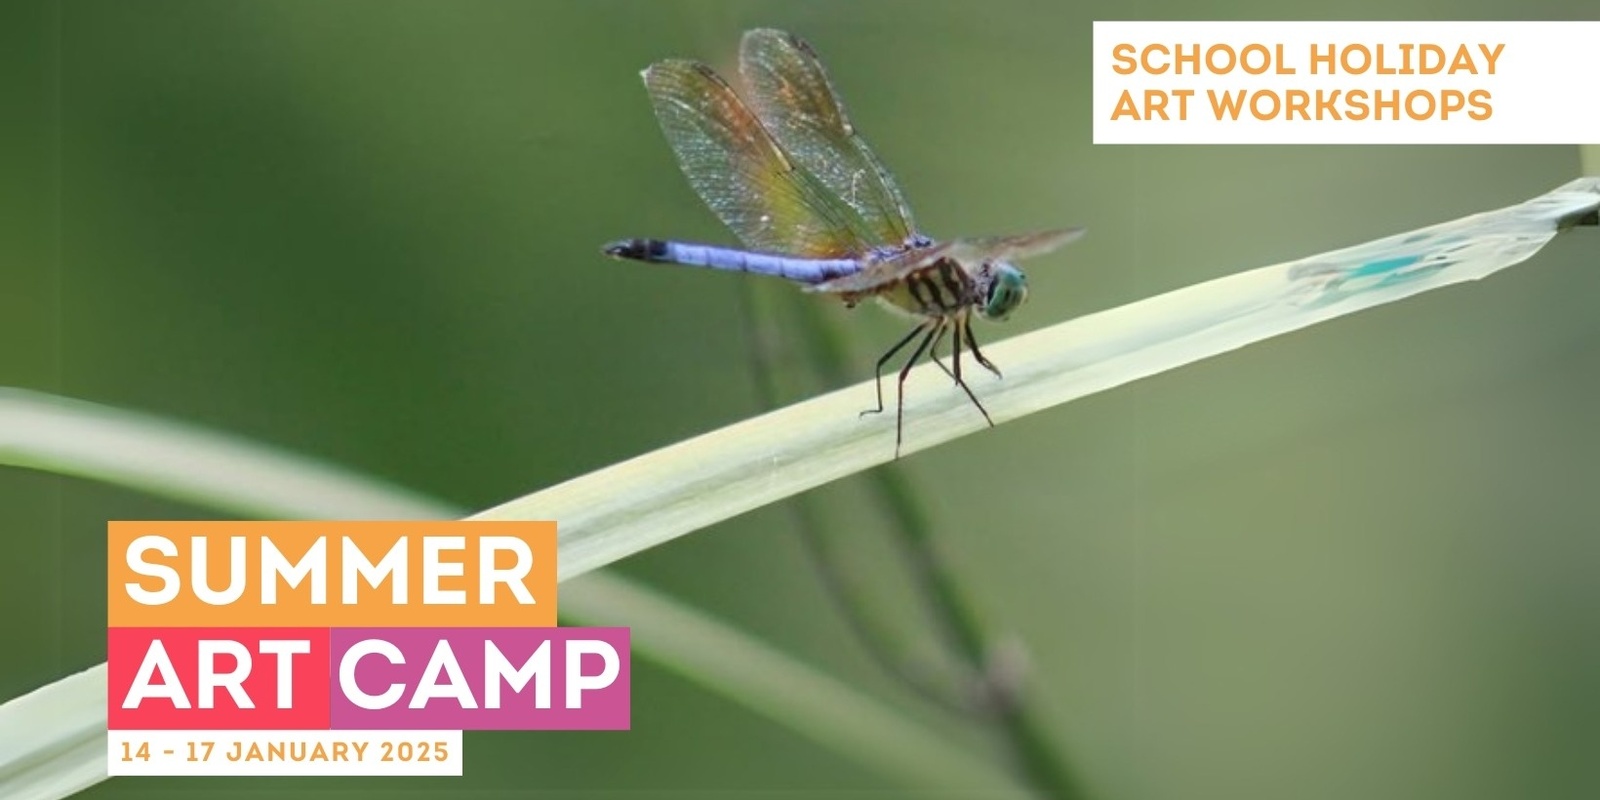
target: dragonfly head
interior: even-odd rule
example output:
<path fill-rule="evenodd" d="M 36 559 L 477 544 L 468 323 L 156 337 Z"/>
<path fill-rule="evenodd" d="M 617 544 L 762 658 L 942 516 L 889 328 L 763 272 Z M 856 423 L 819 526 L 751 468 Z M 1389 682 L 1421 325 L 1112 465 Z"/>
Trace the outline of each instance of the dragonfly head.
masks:
<path fill-rule="evenodd" d="M 1026 301 L 1028 289 L 1025 276 L 1022 271 L 1008 262 L 996 261 L 984 264 L 979 273 L 978 285 L 984 300 L 977 310 L 980 316 L 991 321 L 1003 321 Z"/>

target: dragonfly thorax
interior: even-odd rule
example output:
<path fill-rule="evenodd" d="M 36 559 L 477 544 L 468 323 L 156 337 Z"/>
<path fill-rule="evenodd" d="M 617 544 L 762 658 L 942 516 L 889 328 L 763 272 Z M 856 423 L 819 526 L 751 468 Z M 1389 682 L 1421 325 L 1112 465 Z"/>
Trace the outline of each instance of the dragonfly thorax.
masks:
<path fill-rule="evenodd" d="M 1006 261 L 983 262 L 976 265 L 966 265 L 954 258 L 944 257 L 911 272 L 898 280 L 875 289 L 857 293 L 846 293 L 844 299 L 850 304 L 860 297 L 874 295 L 891 308 L 924 318 L 952 317 L 972 312 L 986 320 L 1003 321 L 1025 301 L 1027 294 L 1026 280 L 1022 271 Z"/>
<path fill-rule="evenodd" d="M 981 301 L 977 305 L 978 314 L 988 320 L 1003 321 L 1026 301 L 1028 291 L 1025 274 L 1012 264 L 1002 261 L 984 263 L 976 272 L 974 279 L 975 289 Z"/>

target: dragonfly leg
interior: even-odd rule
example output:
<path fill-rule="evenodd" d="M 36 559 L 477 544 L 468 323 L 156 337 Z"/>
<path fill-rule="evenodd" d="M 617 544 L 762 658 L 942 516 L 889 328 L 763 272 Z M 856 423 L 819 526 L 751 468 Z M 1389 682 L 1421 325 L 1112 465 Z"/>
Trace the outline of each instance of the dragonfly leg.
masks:
<path fill-rule="evenodd" d="M 992 373 L 998 378 L 1003 377 L 1000 370 L 983 356 L 971 329 L 970 320 L 963 320 L 961 324 L 961 330 L 974 357 L 981 365 Z"/>
<path fill-rule="evenodd" d="M 927 324 L 931 326 L 899 373 L 897 385 L 897 410 L 895 458 L 899 457 L 903 434 L 904 384 L 910 372 L 935 339 L 944 329 L 948 322 L 944 317 Z"/>
<path fill-rule="evenodd" d="M 956 323 L 957 331 L 953 338 L 953 357 L 954 371 L 952 376 L 957 385 L 965 392 L 969 399 L 980 412 L 990 427 L 995 427 L 992 419 L 985 408 L 961 376 L 961 354 L 963 331 L 970 337 L 970 324 L 965 318 Z M 974 347 L 974 355 L 976 351 Z"/>
<path fill-rule="evenodd" d="M 946 334 L 950 330 L 949 326 L 941 326 L 929 349 L 929 358 L 944 371 L 947 376 L 959 381 L 958 374 L 953 372 L 939 357 L 937 350 L 943 342 Z M 959 353 L 960 337 L 958 333 L 954 339 L 956 343 L 956 353 Z"/>
<path fill-rule="evenodd" d="M 877 408 L 860 411 L 860 416 L 882 412 L 884 407 L 881 381 L 883 366 L 900 351 L 914 338 L 926 328 L 929 323 L 922 323 L 913 329 L 880 357 L 875 366 L 875 380 L 877 399 Z"/>

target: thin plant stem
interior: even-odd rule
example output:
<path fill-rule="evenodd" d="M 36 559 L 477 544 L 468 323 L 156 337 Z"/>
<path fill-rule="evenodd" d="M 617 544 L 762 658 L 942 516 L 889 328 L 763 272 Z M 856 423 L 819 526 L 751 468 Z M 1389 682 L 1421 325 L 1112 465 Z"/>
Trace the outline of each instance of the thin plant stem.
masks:
<path fill-rule="evenodd" d="M 901 631 L 877 612 L 826 531 L 816 501 L 808 494 L 801 494 L 783 504 L 825 590 L 865 651 L 885 672 L 896 677 L 924 700 L 959 715 L 970 711 L 969 692 L 962 691 L 963 679 L 940 672 L 936 666 L 916 657 Z M 781 381 L 783 348 L 771 322 L 770 304 L 763 304 L 760 288 L 753 282 L 747 282 L 740 296 L 748 358 L 759 404 L 766 409 L 778 408 L 784 393 Z"/>
<path fill-rule="evenodd" d="M 990 715 L 1017 769 L 1030 785 L 1046 796 L 1063 800 L 1086 796 L 1048 737 L 1042 720 L 1022 697 L 1019 657 L 1007 658 L 1011 653 L 986 628 L 940 551 L 929 517 L 907 477 L 892 465 L 869 471 L 866 477 L 889 518 L 899 546 L 907 556 L 929 615 L 936 621 L 947 641 L 976 676 L 971 707 Z M 822 317 L 820 308 L 808 305 L 802 312 L 811 362 L 832 383 L 846 382 L 847 349 L 833 324 Z"/>

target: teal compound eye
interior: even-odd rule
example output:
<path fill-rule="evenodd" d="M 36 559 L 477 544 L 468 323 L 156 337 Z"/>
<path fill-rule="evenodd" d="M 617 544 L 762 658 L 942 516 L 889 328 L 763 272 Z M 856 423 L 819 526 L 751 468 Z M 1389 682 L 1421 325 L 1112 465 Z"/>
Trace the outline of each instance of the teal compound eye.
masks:
<path fill-rule="evenodd" d="M 995 264 L 995 271 L 982 311 L 982 316 L 989 320 L 1003 321 L 1020 306 L 1025 302 L 1028 292 L 1026 278 L 1023 272 L 1010 264 L 1000 262 Z"/>

